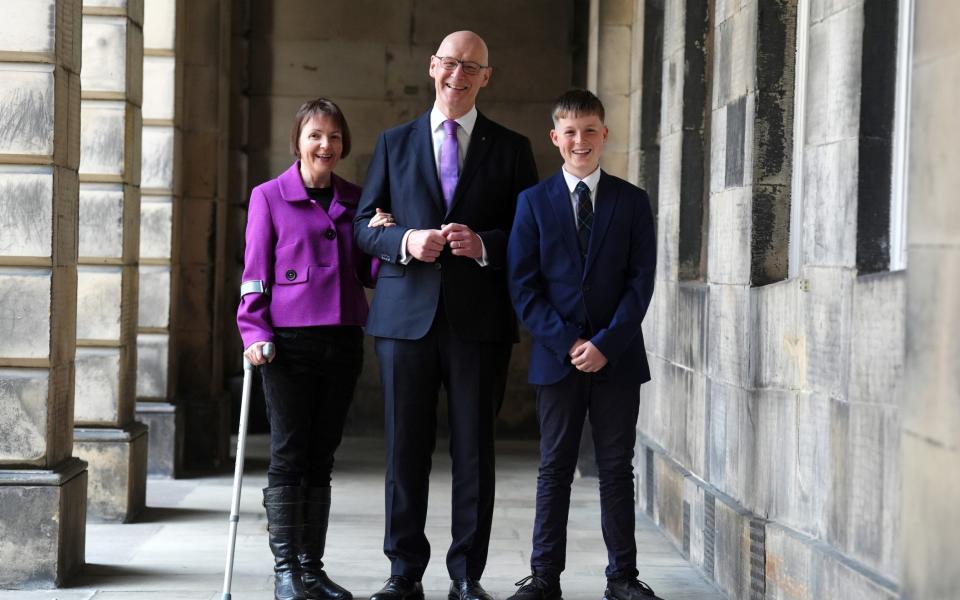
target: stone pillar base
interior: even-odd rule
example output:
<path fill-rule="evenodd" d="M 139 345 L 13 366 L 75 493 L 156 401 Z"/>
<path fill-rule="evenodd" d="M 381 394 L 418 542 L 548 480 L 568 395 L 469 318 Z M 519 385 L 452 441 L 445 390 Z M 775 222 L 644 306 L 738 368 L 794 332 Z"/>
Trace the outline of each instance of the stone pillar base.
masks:
<path fill-rule="evenodd" d="M 30 589 L 60 587 L 81 570 L 85 560 L 86 496 L 87 492 L 87 463 L 72 456 L 51 470 L 13 469 L 0 469 L 0 589 Z"/>
<path fill-rule="evenodd" d="M 89 522 L 129 522 L 145 508 L 148 437 L 148 427 L 142 423 L 134 422 L 121 429 L 100 427 L 76 427 L 74 431 L 74 453 L 89 464 L 89 485 L 87 506 Z"/>
<path fill-rule="evenodd" d="M 148 476 L 152 478 L 176 478 L 182 469 L 183 435 L 183 428 L 181 412 L 176 405 L 166 402 L 136 402 L 136 416 L 137 420 L 147 425 L 150 431 L 148 447 L 147 470 Z"/>

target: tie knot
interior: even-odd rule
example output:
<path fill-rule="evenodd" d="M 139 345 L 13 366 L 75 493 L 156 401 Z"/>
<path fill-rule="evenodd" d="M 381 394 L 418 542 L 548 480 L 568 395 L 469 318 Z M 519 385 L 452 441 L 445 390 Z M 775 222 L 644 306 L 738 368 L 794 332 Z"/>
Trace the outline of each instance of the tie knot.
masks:
<path fill-rule="evenodd" d="M 576 186 L 574 192 L 576 195 L 589 194 L 589 189 L 586 183 L 580 180 Z"/>
<path fill-rule="evenodd" d="M 445 120 L 442 124 L 446 134 L 449 136 L 456 134 L 458 123 L 454 120 Z"/>

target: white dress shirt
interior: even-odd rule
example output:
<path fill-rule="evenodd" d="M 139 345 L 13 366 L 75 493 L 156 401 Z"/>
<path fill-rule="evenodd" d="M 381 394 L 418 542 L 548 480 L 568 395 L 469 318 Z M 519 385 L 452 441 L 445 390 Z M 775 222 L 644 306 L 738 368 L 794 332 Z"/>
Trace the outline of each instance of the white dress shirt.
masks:
<path fill-rule="evenodd" d="M 577 201 L 574 192 L 577 185 L 582 181 L 588 186 L 591 204 L 595 210 L 596 198 L 596 192 L 602 169 L 598 168 L 581 180 L 568 172 L 562 167 L 562 173 L 569 191 L 570 196 L 570 200 L 575 218 L 575 225 L 580 225 L 577 222 Z"/>
<path fill-rule="evenodd" d="M 478 112 L 475 106 L 464 115 L 454 120 L 458 123 L 457 131 L 458 147 L 458 173 L 462 174 L 463 165 L 470 140 L 477 118 Z M 435 104 L 430 115 L 433 150 L 438 177 L 440 177 L 441 150 L 446 136 L 442 123 L 448 119 Z M 401 241 L 400 263 L 406 265 L 414 258 L 407 253 L 407 241 L 411 233 L 416 230 L 411 229 L 406 232 Z M 480 266 L 486 266 L 488 262 L 487 252 L 481 238 L 482 257 L 476 260 Z"/>

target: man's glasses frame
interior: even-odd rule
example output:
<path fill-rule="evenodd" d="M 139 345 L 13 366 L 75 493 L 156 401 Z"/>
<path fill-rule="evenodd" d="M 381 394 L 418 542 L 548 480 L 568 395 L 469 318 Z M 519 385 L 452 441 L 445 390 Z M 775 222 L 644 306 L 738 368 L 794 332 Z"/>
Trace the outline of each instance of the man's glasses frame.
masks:
<path fill-rule="evenodd" d="M 472 76 L 477 75 L 485 69 L 489 68 L 489 65 L 482 65 L 474 61 L 466 61 L 451 57 L 446 57 L 434 55 L 432 56 L 437 59 L 444 70 L 451 71 L 456 70 L 457 66 L 461 66 L 464 73 Z"/>

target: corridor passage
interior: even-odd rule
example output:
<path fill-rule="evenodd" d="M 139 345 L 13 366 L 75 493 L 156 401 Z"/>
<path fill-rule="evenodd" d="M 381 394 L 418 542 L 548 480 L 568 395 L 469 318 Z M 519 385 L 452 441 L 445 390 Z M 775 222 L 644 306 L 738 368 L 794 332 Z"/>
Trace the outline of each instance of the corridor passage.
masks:
<path fill-rule="evenodd" d="M 180 480 L 149 480 L 147 491 L 147 509 L 132 525 L 87 524 L 86 569 L 70 588 L 45 591 L 0 591 L 0 600 L 220 600 L 232 480 L 232 474 Z M 381 551 L 383 522 L 383 452 L 381 440 L 355 438 L 344 440 L 335 466 L 332 517 L 325 561 L 328 573 L 362 600 L 380 588 L 390 569 Z M 489 561 L 482 583 L 499 600 L 513 593 L 515 581 L 528 574 L 538 449 L 533 442 L 499 441 L 498 446 L 497 499 Z M 233 590 L 233 600 L 267 600 L 272 597 L 272 559 L 268 551 L 260 489 L 266 484 L 266 436 L 250 436 L 242 498 Z M 605 550 L 599 528 L 599 505 L 595 479 L 577 479 L 574 484 L 569 534 L 567 568 L 561 581 L 565 600 L 600 600 L 604 587 Z M 640 514 L 637 525 L 640 576 L 667 600 L 709 600 L 723 598 L 678 553 L 645 516 Z M 445 600 L 448 582 L 443 559 L 449 539 L 450 497 L 449 458 L 441 440 L 435 453 L 427 534 L 432 543 L 432 560 L 423 581 L 428 600 Z"/>

